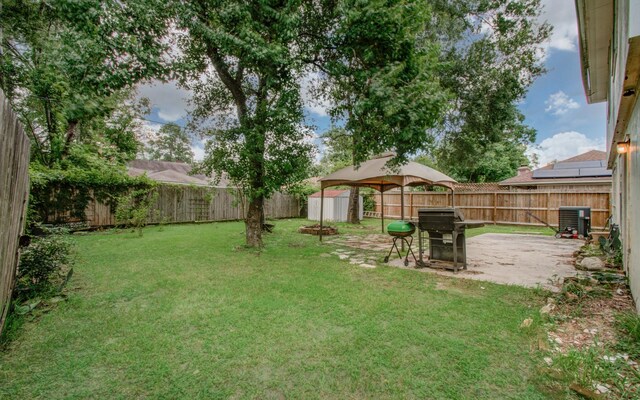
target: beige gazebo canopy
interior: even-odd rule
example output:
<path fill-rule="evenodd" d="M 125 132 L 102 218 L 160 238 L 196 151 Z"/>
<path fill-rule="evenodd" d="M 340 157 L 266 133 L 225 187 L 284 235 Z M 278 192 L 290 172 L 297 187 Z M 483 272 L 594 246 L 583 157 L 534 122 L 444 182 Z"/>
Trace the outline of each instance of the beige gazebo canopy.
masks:
<path fill-rule="evenodd" d="M 360 165 L 357 169 L 353 166 L 346 167 L 320 179 L 321 188 L 320 231 L 320 240 L 322 240 L 324 189 L 328 187 L 344 185 L 358 187 L 369 187 L 381 192 L 381 206 L 382 232 L 384 232 L 384 204 L 382 194 L 388 190 L 399 187 L 401 191 L 401 218 L 404 219 L 404 186 L 411 186 L 436 185 L 448 188 L 453 192 L 455 180 L 448 176 L 427 166 L 414 162 L 410 162 L 392 170 L 385 164 L 396 154 L 389 152 L 375 157 Z"/>

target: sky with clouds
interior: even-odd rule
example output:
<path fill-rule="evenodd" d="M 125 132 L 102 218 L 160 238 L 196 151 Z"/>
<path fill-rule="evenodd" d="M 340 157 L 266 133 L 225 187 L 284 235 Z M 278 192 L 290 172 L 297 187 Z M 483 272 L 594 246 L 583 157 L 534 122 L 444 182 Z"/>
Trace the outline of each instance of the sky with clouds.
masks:
<path fill-rule="evenodd" d="M 574 1 L 564 0 L 542 0 L 545 8 L 542 18 L 553 26 L 553 33 L 546 47 L 545 65 L 548 72 L 536 80 L 525 99 L 518 105 L 525 117 L 525 122 L 537 130 L 537 139 L 534 145 L 529 148 L 528 154 L 536 154 L 540 166 L 555 160 L 562 160 L 592 149 L 605 150 L 606 107 L 604 103 L 587 105 L 582 84 L 578 49 L 577 26 Z M 174 83 L 156 83 L 140 87 L 139 92 L 141 96 L 148 97 L 152 104 L 152 113 L 147 118 L 152 121 L 184 124 L 187 112 L 189 93 Z M 327 103 L 307 101 L 305 113 L 307 124 L 314 126 L 317 133 L 321 133 L 329 127 L 330 120 L 326 113 Z M 204 156 L 203 143 L 194 138 L 193 147 L 197 160 Z M 308 90 L 308 83 L 315 78 L 311 75 L 302 82 L 304 99 L 309 100 L 314 97 Z M 157 130 L 160 125 L 149 121 L 151 129 Z"/>

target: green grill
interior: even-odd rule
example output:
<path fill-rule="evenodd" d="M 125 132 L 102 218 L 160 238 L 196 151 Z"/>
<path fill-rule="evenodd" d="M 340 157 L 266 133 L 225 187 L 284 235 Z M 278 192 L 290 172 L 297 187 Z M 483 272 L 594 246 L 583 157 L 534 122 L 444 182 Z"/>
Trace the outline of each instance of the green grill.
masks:
<path fill-rule="evenodd" d="M 411 248 L 413 238 L 412 236 L 416 229 L 416 227 L 413 223 L 408 221 L 399 220 L 390 223 L 387 227 L 387 233 L 393 237 L 393 243 L 388 255 L 384 258 L 385 263 L 388 262 L 394 248 L 399 256 L 402 260 L 402 255 L 397 245 L 397 241 L 401 239 L 401 243 L 406 243 L 408 247 L 406 255 L 404 258 L 404 265 L 408 267 L 409 261 L 409 256 L 411 253 L 415 262 L 416 258 Z"/>
<path fill-rule="evenodd" d="M 387 227 L 387 231 L 389 235 L 397 237 L 404 237 L 412 235 L 416 231 L 416 226 L 411 222 L 399 220 L 400 221 L 395 221 L 390 223 Z"/>

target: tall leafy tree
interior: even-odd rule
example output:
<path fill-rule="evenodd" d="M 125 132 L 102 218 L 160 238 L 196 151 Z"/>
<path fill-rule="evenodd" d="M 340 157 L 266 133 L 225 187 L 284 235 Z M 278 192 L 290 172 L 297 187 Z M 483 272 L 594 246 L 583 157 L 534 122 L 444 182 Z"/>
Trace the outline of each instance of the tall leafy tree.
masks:
<path fill-rule="evenodd" d="M 333 126 L 326 132 L 321 137 L 324 148 L 323 154 L 320 160 L 317 172 L 322 175 L 326 175 L 353 164 L 353 151 L 352 147 L 353 139 L 351 135 L 343 128 Z"/>
<path fill-rule="evenodd" d="M 157 24 L 156 14 L 164 9 L 164 2 L 154 0 L 108 1 L 90 0 L 84 1 L 64 0 L 50 1 L 2 0 L 0 11 L 0 29 L 2 33 L 0 48 L 0 85 L 10 99 L 33 143 L 34 160 L 46 166 L 53 166 L 68 157 L 75 145 L 84 142 L 102 143 L 108 148 L 125 144 L 124 153 L 131 151 L 131 143 L 98 132 L 94 128 L 112 126 L 120 120 L 114 116 L 127 100 L 135 84 L 141 80 L 164 72 L 162 55 L 167 47 L 159 40 L 167 26 Z"/>
<path fill-rule="evenodd" d="M 336 28 L 328 37 L 328 45 L 321 68 L 327 77 L 325 89 L 334 103 L 331 114 L 334 119 L 345 120 L 345 133 L 350 136 L 351 162 L 356 165 L 368 159 L 372 154 L 392 150 L 396 152 L 395 165 L 406 162 L 411 154 L 431 142 L 428 131 L 438 123 L 445 104 L 446 94 L 441 90 L 436 73 L 438 64 L 438 48 L 435 41 L 422 35 L 432 16 L 428 2 L 408 0 L 378 0 L 370 1 L 346 0 L 341 2 L 336 17 Z M 358 189 L 354 188 L 351 192 L 348 221 L 354 223 L 358 222 Z"/>
<path fill-rule="evenodd" d="M 524 123 L 524 117 L 517 107 L 535 78 L 544 73 L 542 58 L 542 46 L 550 34 L 551 27 L 546 23 L 540 23 L 541 0 L 439 0 L 432 2 L 435 15 L 425 33 L 441 43 L 441 67 L 438 75 L 443 88 L 452 94 L 452 100 L 443 124 L 433 131 L 436 141 L 430 152 L 440 167 L 460 180 L 476 182 L 501 180 L 511 176 L 520 165 L 528 162 L 524 154 L 527 145 L 535 140 L 536 131 Z"/>
<path fill-rule="evenodd" d="M 194 154 L 191 148 L 191 141 L 187 133 L 178 125 L 174 123 L 170 123 L 162 126 L 159 130 L 157 136 L 149 141 L 147 150 L 151 159 L 156 160 L 178 162 L 193 163 Z"/>
<path fill-rule="evenodd" d="M 192 107 L 192 125 L 208 138 L 202 169 L 217 176 L 225 175 L 242 190 L 248 201 L 246 223 L 246 243 L 253 247 L 262 246 L 263 208 L 265 199 L 281 188 L 305 178 L 311 162 L 311 143 L 305 139 L 307 130 L 300 124 L 303 120 L 302 106 L 298 81 L 305 60 L 309 56 L 325 2 L 315 2 L 298 0 L 249 2 L 225 0 L 200 0 L 191 2 L 173 2 L 176 28 L 183 33 L 179 41 L 184 56 L 181 61 L 184 67 L 183 82 L 193 90 Z"/>

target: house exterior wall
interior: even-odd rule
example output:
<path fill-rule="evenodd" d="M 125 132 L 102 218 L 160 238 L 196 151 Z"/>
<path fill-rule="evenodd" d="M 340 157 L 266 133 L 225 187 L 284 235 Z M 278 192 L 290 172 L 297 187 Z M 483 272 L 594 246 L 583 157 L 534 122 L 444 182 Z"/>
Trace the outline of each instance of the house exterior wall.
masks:
<path fill-rule="evenodd" d="M 636 101 L 631 110 L 626 130 L 616 139 L 614 132 L 615 126 L 620 117 L 628 117 L 619 115 L 624 81 L 627 73 L 629 49 L 629 38 L 640 35 L 640 29 L 637 22 L 640 15 L 640 2 L 636 0 L 620 0 L 615 2 L 613 31 L 611 38 L 609 59 L 610 77 L 608 92 L 607 150 L 610 155 L 614 155 L 613 191 L 611 196 L 613 221 L 620 226 L 623 249 L 623 263 L 629 279 L 630 288 L 636 303 L 637 309 L 640 313 L 640 152 L 638 147 L 640 139 L 640 102 Z M 621 140 L 629 142 L 628 152 L 621 154 L 610 154 L 616 151 L 616 141 Z M 631 60 L 634 64 L 640 60 Z"/>
<path fill-rule="evenodd" d="M 628 153 L 620 154 L 616 157 L 614 184 L 616 190 L 612 196 L 614 221 L 620 225 L 623 248 L 623 259 L 632 293 L 636 301 L 636 307 L 640 313 L 640 263 L 640 138 L 640 102 L 636 102 L 626 131 L 626 135 L 630 141 Z"/>

